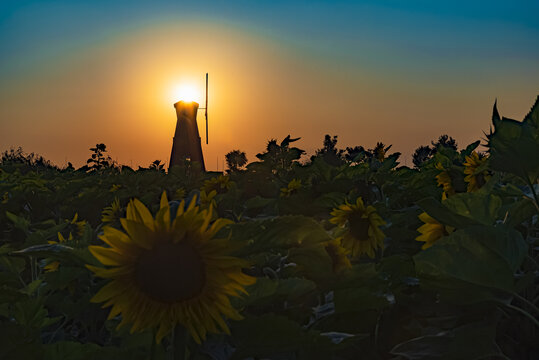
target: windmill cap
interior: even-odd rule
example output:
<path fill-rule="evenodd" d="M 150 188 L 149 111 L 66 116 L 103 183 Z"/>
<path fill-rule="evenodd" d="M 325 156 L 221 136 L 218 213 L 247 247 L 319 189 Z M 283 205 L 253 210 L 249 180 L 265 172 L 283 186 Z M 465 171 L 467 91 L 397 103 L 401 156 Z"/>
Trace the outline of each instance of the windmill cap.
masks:
<path fill-rule="evenodd" d="M 193 106 L 199 107 L 199 104 L 197 102 L 193 101 L 185 101 L 181 100 L 173 104 L 175 108 L 182 106 Z"/>

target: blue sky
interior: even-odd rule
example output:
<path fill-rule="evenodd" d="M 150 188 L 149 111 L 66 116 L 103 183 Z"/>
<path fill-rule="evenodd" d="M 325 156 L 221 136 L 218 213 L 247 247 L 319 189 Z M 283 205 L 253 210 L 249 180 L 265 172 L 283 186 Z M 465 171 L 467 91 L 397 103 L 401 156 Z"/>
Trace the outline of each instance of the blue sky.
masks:
<path fill-rule="evenodd" d="M 0 4 L 0 61 L 4 72 L 16 68 L 23 70 L 25 65 L 34 66 L 35 62 L 50 60 L 81 47 L 89 46 L 148 24 L 165 20 L 181 22 L 190 19 L 208 20 L 258 33 L 297 48 L 334 61 L 352 62 L 359 61 L 393 64 L 397 62 L 414 63 L 421 67 L 422 61 L 445 59 L 451 60 L 461 56 L 478 60 L 496 58 L 520 58 L 533 61 L 538 59 L 539 47 L 534 45 L 539 39 L 539 23 L 536 18 L 539 11 L 539 2 L 535 1 L 299 1 L 56 1 L 20 1 L 3 0 Z M 411 54 L 398 59 L 391 59 L 397 55 L 413 53 L 421 53 L 420 60 Z M 368 45 L 368 52 L 360 45 Z"/>

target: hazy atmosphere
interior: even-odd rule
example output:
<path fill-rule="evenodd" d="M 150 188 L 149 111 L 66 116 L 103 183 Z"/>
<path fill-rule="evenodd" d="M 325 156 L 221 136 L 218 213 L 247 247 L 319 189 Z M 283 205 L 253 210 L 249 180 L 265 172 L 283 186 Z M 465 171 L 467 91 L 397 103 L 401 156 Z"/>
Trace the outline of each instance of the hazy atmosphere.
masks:
<path fill-rule="evenodd" d="M 403 153 L 403 162 L 411 166 L 410 155 L 417 146 L 428 143 L 445 132 L 463 146 L 481 137 L 489 129 L 492 105 L 496 98 L 504 115 L 519 119 L 524 116 L 537 93 L 539 81 L 539 25 L 536 19 L 539 7 L 536 1 L 490 1 L 486 7 L 482 1 L 453 1 L 442 4 L 425 1 L 227 1 L 167 2 L 105 1 L 1 1 L 0 6 L 0 149 L 22 146 L 25 151 L 38 153 L 62 167 L 68 160 L 78 167 L 84 164 L 93 145 L 105 142 L 109 154 L 121 164 L 146 166 L 153 160 L 169 161 L 176 118 L 173 103 L 179 100 L 175 89 L 184 83 L 198 89 L 198 100 L 203 107 L 204 73 L 209 72 L 209 145 L 202 145 L 208 170 L 221 170 L 226 152 L 240 148 L 252 162 L 270 138 L 283 139 L 287 134 L 302 138 L 297 144 L 309 153 L 322 146 L 323 134 L 339 135 L 339 147 L 359 145 L 373 147 L 380 140 Z M 200 132 L 204 142 L 203 113 L 198 113 Z"/>

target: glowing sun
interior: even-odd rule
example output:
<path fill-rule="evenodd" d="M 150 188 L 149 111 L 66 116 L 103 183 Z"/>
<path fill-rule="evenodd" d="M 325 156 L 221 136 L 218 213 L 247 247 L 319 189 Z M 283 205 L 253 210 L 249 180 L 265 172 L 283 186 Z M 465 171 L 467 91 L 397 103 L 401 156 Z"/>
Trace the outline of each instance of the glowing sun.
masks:
<path fill-rule="evenodd" d="M 200 90 L 196 87 L 192 85 L 188 84 L 183 84 L 176 87 L 172 89 L 172 97 L 174 102 L 183 101 L 190 102 L 194 101 L 200 104 L 201 98 L 201 94 Z"/>

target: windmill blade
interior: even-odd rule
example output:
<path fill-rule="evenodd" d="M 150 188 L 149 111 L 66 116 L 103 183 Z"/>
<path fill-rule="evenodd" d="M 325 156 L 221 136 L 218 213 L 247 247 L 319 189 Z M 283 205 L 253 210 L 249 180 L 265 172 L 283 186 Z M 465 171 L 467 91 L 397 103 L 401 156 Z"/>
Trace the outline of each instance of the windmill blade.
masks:
<path fill-rule="evenodd" d="M 206 129 L 206 144 L 208 144 L 208 73 L 206 73 L 206 87 L 205 106 L 205 111 Z"/>

